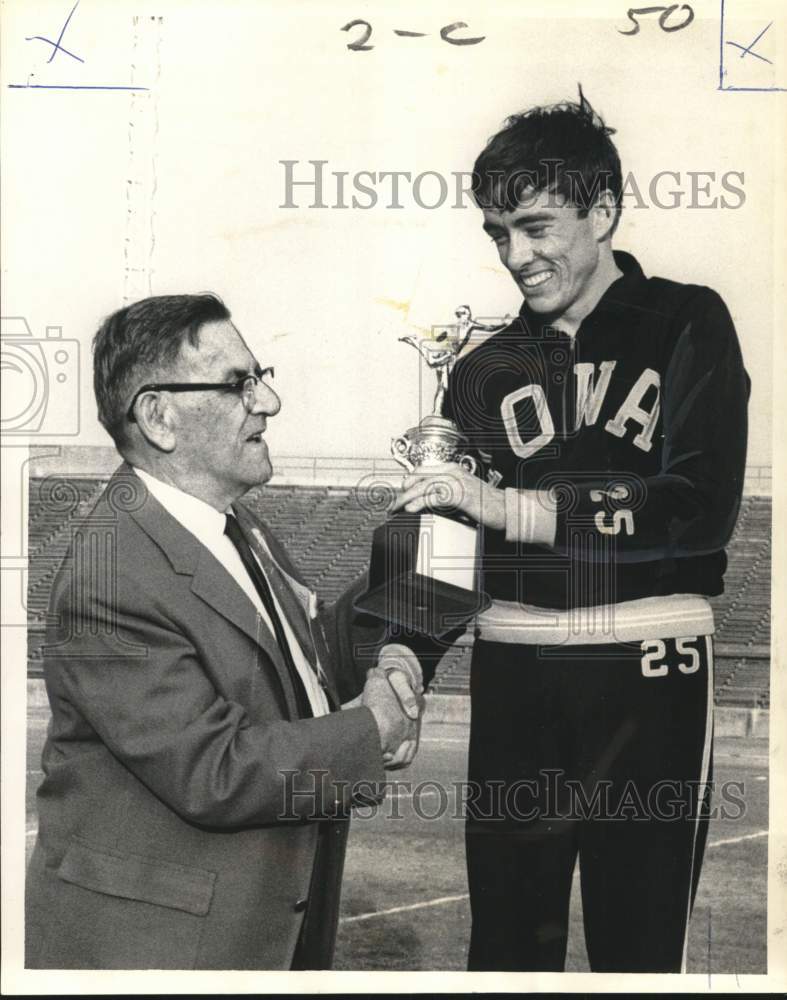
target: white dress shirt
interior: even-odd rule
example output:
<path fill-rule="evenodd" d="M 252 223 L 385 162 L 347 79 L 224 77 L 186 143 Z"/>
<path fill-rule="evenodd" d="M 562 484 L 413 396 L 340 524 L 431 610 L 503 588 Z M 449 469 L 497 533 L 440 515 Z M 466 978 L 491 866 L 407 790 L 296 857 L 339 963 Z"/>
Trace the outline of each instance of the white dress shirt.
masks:
<path fill-rule="evenodd" d="M 238 584 L 251 601 L 263 623 L 275 641 L 275 632 L 257 590 L 232 542 L 225 534 L 226 516 L 198 498 L 160 480 L 134 466 L 134 471 L 159 503 L 214 556 Z M 271 588 L 273 599 L 283 626 L 293 660 L 304 685 L 314 716 L 323 716 L 330 711 L 325 693 L 313 669 L 302 650 L 294 633 L 275 595 L 275 591 Z M 264 576 L 263 566 L 257 561 Z"/>

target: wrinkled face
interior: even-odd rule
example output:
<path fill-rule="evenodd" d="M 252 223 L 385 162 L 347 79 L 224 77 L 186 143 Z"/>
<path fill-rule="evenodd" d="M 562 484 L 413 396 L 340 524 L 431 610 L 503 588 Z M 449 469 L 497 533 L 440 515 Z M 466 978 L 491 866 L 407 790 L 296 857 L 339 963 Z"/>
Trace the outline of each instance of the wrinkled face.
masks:
<path fill-rule="evenodd" d="M 169 394 L 169 403 L 174 412 L 176 443 L 174 455 L 179 468 L 184 471 L 195 495 L 229 502 L 241 496 L 254 486 L 265 482 L 273 475 L 267 445 L 263 438 L 268 418 L 280 410 L 280 398 L 266 382 L 259 382 L 253 404 L 248 410 L 239 392 L 219 390 Z M 170 381 L 228 383 L 235 382 L 249 374 L 260 374 L 260 367 L 231 321 L 223 320 L 206 324 L 199 329 L 198 347 L 185 343 L 173 369 Z"/>
<path fill-rule="evenodd" d="M 520 207 L 513 211 L 484 210 L 484 228 L 496 245 L 500 258 L 525 298 L 529 308 L 553 322 L 565 316 L 581 315 L 585 302 L 596 299 L 597 270 L 599 263 L 599 237 L 609 226 L 601 226 L 597 209 L 592 209 L 585 218 L 580 218 L 576 207 L 569 204 L 561 196 L 545 191 L 536 194 L 529 188 L 520 202 Z"/>

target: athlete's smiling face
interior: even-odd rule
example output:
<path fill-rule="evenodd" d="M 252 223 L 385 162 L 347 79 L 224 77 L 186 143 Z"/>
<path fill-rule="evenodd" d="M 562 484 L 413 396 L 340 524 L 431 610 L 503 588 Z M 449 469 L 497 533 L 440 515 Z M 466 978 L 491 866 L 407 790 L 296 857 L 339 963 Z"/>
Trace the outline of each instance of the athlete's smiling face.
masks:
<path fill-rule="evenodd" d="M 548 191 L 534 192 L 528 188 L 514 211 L 505 211 L 489 208 L 484 210 L 484 229 L 496 244 L 501 261 L 509 271 L 531 309 L 554 323 L 562 317 L 581 317 L 599 300 L 598 288 L 606 282 L 600 270 L 602 240 L 608 235 L 612 220 L 609 205 L 597 204 L 584 217 L 580 217 L 579 210 L 559 195 Z"/>

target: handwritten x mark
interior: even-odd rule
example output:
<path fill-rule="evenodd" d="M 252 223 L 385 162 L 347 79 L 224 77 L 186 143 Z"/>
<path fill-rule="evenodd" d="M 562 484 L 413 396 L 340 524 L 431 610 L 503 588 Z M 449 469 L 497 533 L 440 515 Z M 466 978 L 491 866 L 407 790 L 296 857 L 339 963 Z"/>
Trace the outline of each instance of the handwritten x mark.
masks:
<path fill-rule="evenodd" d="M 60 44 L 70 21 L 80 1 L 77 0 L 70 12 L 62 28 L 59 36 L 56 42 L 40 35 L 32 36 L 27 36 L 25 40 L 39 40 L 53 47 L 52 51 L 47 63 L 51 63 L 58 51 L 70 56 L 80 62 L 84 63 L 83 59 L 70 51 Z"/>
<path fill-rule="evenodd" d="M 745 47 L 736 42 L 728 41 L 726 43 L 741 50 L 740 59 L 747 55 L 751 55 L 772 65 L 772 61 L 761 55 L 753 51 L 754 47 L 771 26 L 773 22 L 770 22 L 755 38 L 749 45 Z"/>

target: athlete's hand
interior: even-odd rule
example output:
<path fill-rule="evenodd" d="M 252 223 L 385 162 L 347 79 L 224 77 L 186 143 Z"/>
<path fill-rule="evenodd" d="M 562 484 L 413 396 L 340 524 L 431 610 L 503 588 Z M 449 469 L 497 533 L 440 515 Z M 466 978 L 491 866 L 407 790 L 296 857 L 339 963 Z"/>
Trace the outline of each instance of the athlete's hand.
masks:
<path fill-rule="evenodd" d="M 383 670 L 404 714 L 415 723 L 415 731 L 410 738 L 404 741 L 395 752 L 387 752 L 383 754 L 384 767 L 390 770 L 406 766 L 412 761 L 418 749 L 422 717 L 425 705 L 423 694 L 423 679 L 420 664 L 414 653 L 404 645 L 391 643 L 383 647 L 380 651 L 377 668 Z"/>
<path fill-rule="evenodd" d="M 427 472 L 410 474 L 403 479 L 402 492 L 392 504 L 391 513 L 403 509 L 407 512 L 460 510 L 477 523 L 493 529 L 504 530 L 506 525 L 504 490 L 491 486 L 453 462 L 442 465 L 430 466 Z"/>
<path fill-rule="evenodd" d="M 385 769 L 395 769 L 406 766 L 411 763 L 418 746 L 420 719 L 411 719 L 403 709 L 395 688 L 389 681 L 385 671 L 378 667 L 374 667 L 367 672 L 365 685 L 361 702 L 372 711 L 378 728 Z"/>
<path fill-rule="evenodd" d="M 409 647 L 398 643 L 387 643 L 379 652 L 377 667 L 384 671 L 391 686 L 396 694 L 402 709 L 409 718 L 415 720 L 419 717 L 423 709 L 423 676 L 419 661 Z"/>

